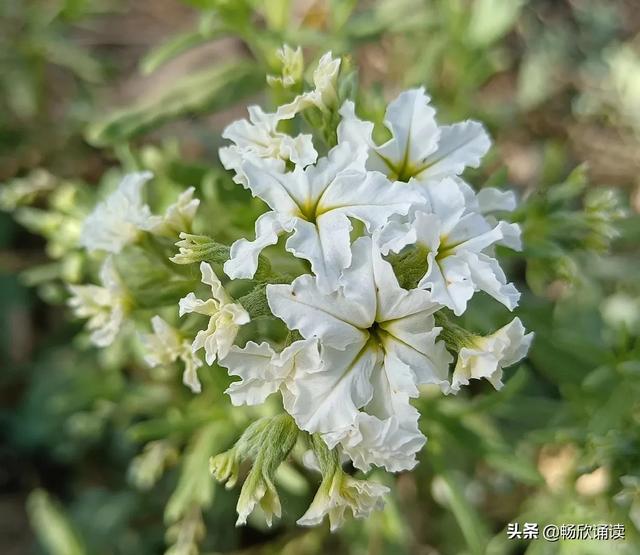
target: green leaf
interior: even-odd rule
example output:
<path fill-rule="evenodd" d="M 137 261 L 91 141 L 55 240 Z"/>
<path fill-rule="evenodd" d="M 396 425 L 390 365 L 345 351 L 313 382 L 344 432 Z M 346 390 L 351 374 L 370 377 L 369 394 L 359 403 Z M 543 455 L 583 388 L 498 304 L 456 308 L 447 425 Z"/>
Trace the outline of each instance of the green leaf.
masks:
<path fill-rule="evenodd" d="M 193 32 L 183 33 L 176 35 L 153 49 L 147 53 L 140 63 L 140 69 L 142 73 L 146 75 L 152 73 L 161 66 L 176 57 L 190 49 L 210 41 L 223 35 L 225 31 L 219 28 L 204 31 L 200 30 Z"/>
<path fill-rule="evenodd" d="M 30 494 L 27 503 L 27 508 L 31 525 L 44 548 L 51 555 L 83 555 L 87 553 L 80 539 L 74 530 L 67 517 L 44 490 L 36 490 Z"/>
<path fill-rule="evenodd" d="M 473 4 L 470 22 L 468 32 L 469 41 L 474 45 L 479 46 L 487 46 L 499 39 L 511 29 L 515 23 L 525 0 L 476 0 Z"/>
<path fill-rule="evenodd" d="M 222 0 L 182 0 L 183 3 L 195 8 L 203 10 L 209 10 L 217 8 L 221 1 Z"/>
<path fill-rule="evenodd" d="M 331 10 L 330 9 L 332 24 L 334 30 L 340 30 L 347 22 L 356 8 L 358 3 L 357 0 L 331 0 L 330 4 Z"/>
<path fill-rule="evenodd" d="M 167 523 L 175 522 L 185 515 L 189 508 L 195 505 L 201 507 L 208 507 L 213 499 L 214 489 L 215 484 L 209 474 L 209 459 L 212 453 L 219 451 L 221 445 L 226 445 L 228 439 L 229 427 L 218 423 L 213 423 L 200 430 L 191 443 L 183 459 L 180 477 L 176 488 L 166 506 L 165 513 L 165 519 Z"/>
<path fill-rule="evenodd" d="M 279 31 L 285 30 L 289 22 L 291 10 L 291 0 L 267 0 L 263 2 L 263 10 L 265 18 L 267 22 L 268 29 Z"/>
<path fill-rule="evenodd" d="M 485 548 L 489 539 L 489 532 L 484 522 L 478 512 L 467 499 L 459 482 L 459 478 L 452 472 L 447 470 L 439 473 L 448 505 L 456 520 L 468 546 L 471 553 L 481 555 L 485 553 Z"/>
<path fill-rule="evenodd" d="M 534 485 L 541 485 L 543 480 L 535 465 L 527 458 L 504 451 L 495 451 L 489 453 L 486 458 L 487 464 L 500 471 L 525 484 Z"/>
<path fill-rule="evenodd" d="M 132 108 L 122 110 L 102 120 L 96 121 L 89 126 L 86 133 L 87 141 L 96 146 L 108 146 L 129 140 L 161 125 L 168 121 L 191 115 L 200 114 L 219 110 L 259 90 L 264 85 L 264 75 L 254 64 L 246 62 L 235 62 L 227 65 L 215 67 L 186 77 L 180 80 L 153 100 Z"/>

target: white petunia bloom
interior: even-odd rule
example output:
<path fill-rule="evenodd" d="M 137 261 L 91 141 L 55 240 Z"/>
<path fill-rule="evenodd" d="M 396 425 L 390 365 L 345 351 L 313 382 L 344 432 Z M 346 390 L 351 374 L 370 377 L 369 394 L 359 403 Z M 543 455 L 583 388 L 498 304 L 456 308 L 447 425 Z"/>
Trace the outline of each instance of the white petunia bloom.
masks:
<path fill-rule="evenodd" d="M 405 245 L 416 244 L 426 250 L 427 270 L 417 287 L 430 289 L 434 300 L 453 310 L 456 315 L 463 314 L 469 300 L 476 291 L 483 290 L 511 310 L 517 306 L 520 294 L 513 285 L 506 282 L 506 277 L 499 264 L 489 251 L 494 244 L 504 244 L 512 248 L 521 248 L 520 231 L 518 225 L 501 221 L 493 225 L 479 212 L 469 211 L 464 191 L 455 179 L 444 179 L 438 182 L 429 184 L 424 189 L 428 212 L 417 211 L 412 223 L 392 222 L 379 234 L 378 241 L 384 255 L 390 251 L 399 252 Z"/>
<path fill-rule="evenodd" d="M 346 512 L 350 511 L 355 518 L 366 518 L 375 510 L 381 510 L 384 506 L 384 495 L 389 492 L 389 488 L 380 484 L 354 478 L 345 473 L 338 467 L 332 476 L 324 478 L 310 506 L 303 516 L 296 522 L 300 525 L 307 526 L 315 526 L 321 523 L 325 516 L 328 515 L 332 532 L 338 529 L 344 522 Z"/>
<path fill-rule="evenodd" d="M 190 232 L 197 209 L 200 203 L 199 199 L 192 197 L 195 191 L 195 187 L 190 187 L 179 195 L 177 201 L 169 206 L 163 216 L 152 216 L 148 221 L 145 228 L 153 234 L 167 237 L 174 238 L 182 232 Z"/>
<path fill-rule="evenodd" d="M 217 357 L 223 358 L 228 354 L 237 334 L 239 327 L 249 322 L 250 318 L 245 309 L 227 294 L 222 284 L 209 264 L 201 261 L 200 268 L 203 283 L 211 287 L 212 297 L 204 301 L 197 298 L 193 292 L 179 300 L 179 316 L 189 313 L 203 314 L 210 317 L 207 328 L 198 332 L 192 345 L 193 353 L 204 347 L 206 363 L 212 365 Z"/>
<path fill-rule="evenodd" d="M 485 378 L 497 389 L 502 388 L 503 368 L 508 367 L 516 363 L 526 356 L 533 339 L 533 333 L 525 334 L 525 329 L 519 318 L 514 318 L 510 323 L 490 335 L 471 337 L 469 345 L 460 349 L 453 375 L 451 389 L 457 392 L 461 385 L 468 385 L 470 379 L 478 379 Z"/>
<path fill-rule="evenodd" d="M 151 367 L 169 365 L 180 359 L 185 367 L 183 374 L 183 383 L 189 387 L 193 393 L 201 393 L 201 384 L 198 378 L 197 370 L 203 363 L 193 352 L 190 342 L 183 337 L 177 330 L 156 314 L 151 320 L 153 334 L 143 334 L 141 338 L 146 352 L 144 358 L 146 363 Z"/>
<path fill-rule="evenodd" d="M 96 206 L 92 213 L 85 219 L 80 239 L 81 245 L 89 250 L 102 250 L 114 253 L 118 253 L 125 246 L 137 241 L 142 231 L 147 229 L 151 216 L 150 207 L 144 203 L 142 196 L 142 189 L 145 183 L 153 177 L 152 172 L 137 172 L 126 175 L 120 183 L 116 191 Z"/>
<path fill-rule="evenodd" d="M 444 391 L 448 390 L 448 366 L 452 359 L 443 342 L 436 340 L 441 328 L 435 328 L 433 314 L 442 306 L 433 301 L 428 291 L 418 289 L 407 291 L 400 287 L 390 264 L 384 261 L 370 238 L 362 237 L 353 244 L 352 264 L 343 274 L 340 289 L 329 294 L 323 292 L 316 278 L 305 274 L 289 285 L 267 285 L 267 297 L 272 313 L 284 320 L 289 328 L 299 330 L 303 338 L 320 340 L 323 365 L 320 369 L 298 366 L 289 389 L 294 397 L 286 407 L 300 428 L 311 433 L 320 432 L 330 447 L 341 441 L 346 454 L 354 453 L 352 461 L 360 468 L 365 469 L 371 464 L 400 470 L 395 458 L 405 460 L 405 469 L 415 464 L 415 454 L 425 441 L 417 425 L 418 412 L 409 404 L 409 398 L 418 396 L 417 384 L 438 384 Z M 386 434 L 394 434 L 382 448 Z"/>
<path fill-rule="evenodd" d="M 250 158 L 262 159 L 264 164 L 268 164 L 273 172 L 284 173 L 286 168 L 285 161 L 304 167 L 315 162 L 317 158 L 317 153 L 313 145 L 311 134 L 303 134 L 293 137 L 276 129 L 282 119 L 286 119 L 277 114 L 266 113 L 258 106 L 249 106 L 249 121 L 244 119 L 235 121 L 225 128 L 222 134 L 224 138 L 231 140 L 234 144 L 230 146 L 222 147 L 219 151 L 220 160 L 226 169 L 235 171 L 234 181 L 246 186 L 247 180 L 242 167 L 243 162 Z"/>
<path fill-rule="evenodd" d="M 68 300 L 68 304 L 73 310 L 76 316 L 82 318 L 88 318 L 87 327 L 91 332 L 90 339 L 96 346 L 105 347 L 112 343 L 120 330 L 129 306 L 129 297 L 116 271 L 110 255 L 104 262 L 100 272 L 102 286 L 92 285 L 69 285 L 68 288 L 72 295 Z"/>
<path fill-rule="evenodd" d="M 281 119 L 290 119 L 300 112 L 313 105 L 323 111 L 327 111 L 331 106 L 335 105 L 338 99 L 337 86 L 337 80 L 341 62 L 340 58 L 333 59 L 331 52 L 327 52 L 321 57 L 313 74 L 314 89 L 303 93 L 299 95 L 290 103 L 280 106 L 276 112 Z"/>
<path fill-rule="evenodd" d="M 340 145 L 332 150 L 314 166 L 304 169 L 298 165 L 293 172 L 283 174 L 253 162 L 245 162 L 242 167 L 248 179 L 248 185 L 254 195 L 265 201 L 272 210 L 256 220 L 256 239 L 252 242 L 242 238 L 231 246 L 231 258 L 225 263 L 224 270 L 233 279 L 254 277 L 258 262 L 258 256 L 262 249 L 277 242 L 280 233 L 292 233 L 286 243 L 287 250 L 296 256 L 310 261 L 313 273 L 317 276 L 319 288 L 326 292 L 336 289 L 341 272 L 351 263 L 350 241 L 351 217 L 362 221 L 370 233 L 382 226 L 394 214 L 407 214 L 413 202 L 419 201 L 420 195 L 402 185 L 392 185 L 381 173 L 364 171 L 361 158 L 355 157 L 350 145 Z"/>
<path fill-rule="evenodd" d="M 229 369 L 230 375 L 238 376 L 242 379 L 231 384 L 226 392 L 230 395 L 233 404 L 237 406 L 242 404 L 253 405 L 260 404 L 271 394 L 281 390 L 286 408 L 293 401 L 293 379 L 297 368 L 302 368 L 306 372 L 313 372 L 320 369 L 322 365 L 316 340 L 301 340 L 293 343 L 279 353 L 275 353 L 269 344 L 265 343 L 257 344 L 249 341 L 244 348 L 232 347 L 226 357 L 219 364 Z"/>
<path fill-rule="evenodd" d="M 279 107 L 276 113 L 266 113 L 258 106 L 249 106 L 249 121 L 244 119 L 233 122 L 223 131 L 222 136 L 235 144 L 219 149 L 220 160 L 226 169 L 235 171 L 234 181 L 247 186 L 247 178 L 242 164 L 248 159 L 254 158 L 260 160 L 262 166 L 268 166 L 272 173 L 285 173 L 287 161 L 303 168 L 317 160 L 317 152 L 314 148 L 311 135 L 303 134 L 293 137 L 276 129 L 281 121 L 294 118 L 296 114 L 310 106 L 315 106 L 324 111 L 337 101 L 336 81 L 340 66 L 340 59 L 333 59 L 330 52 L 321 57 L 313 76 L 315 88 L 298 96 L 290 103 Z M 289 62 L 291 72 L 298 63 L 298 52 L 284 49 L 281 55 L 286 68 Z M 282 81 L 285 85 L 286 75 Z"/>
<path fill-rule="evenodd" d="M 403 92 L 387 106 L 384 123 L 391 133 L 391 139 L 379 146 L 374 143 L 372 138 L 373 124 L 359 119 L 356 115 L 353 102 L 347 100 L 340 110 L 342 120 L 338 128 L 338 143 L 347 142 L 368 153 L 367 168 L 380 171 L 394 181 L 408 182 L 413 179 L 424 182 L 461 174 L 466 167 L 478 167 L 481 159 L 488 150 L 491 142 L 484 128 L 480 123 L 471 120 L 447 126 L 439 126 L 435 119 L 435 109 L 429 105 L 430 98 L 422 87 Z"/>

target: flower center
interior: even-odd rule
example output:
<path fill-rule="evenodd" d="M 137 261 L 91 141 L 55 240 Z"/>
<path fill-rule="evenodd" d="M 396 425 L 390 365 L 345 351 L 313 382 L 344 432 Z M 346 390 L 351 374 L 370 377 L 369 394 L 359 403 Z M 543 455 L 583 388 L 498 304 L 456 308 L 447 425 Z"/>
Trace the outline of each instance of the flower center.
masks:
<path fill-rule="evenodd" d="M 440 236 L 440 245 L 437 252 L 435 257 L 436 261 L 440 262 L 445 258 L 454 254 L 455 254 L 455 250 L 463 241 L 455 242 L 448 241 L 448 237 L 445 235 Z"/>
<path fill-rule="evenodd" d="M 376 346 L 384 351 L 384 343 L 383 339 L 385 334 L 387 333 L 380 325 L 377 321 L 372 324 L 372 326 L 366 330 L 369 334 L 369 341 L 374 343 Z"/>
<path fill-rule="evenodd" d="M 319 200 L 314 201 L 309 201 L 302 205 L 299 205 L 300 214 L 303 219 L 311 223 L 316 223 L 317 218 L 320 214 L 317 213 L 317 211 Z"/>

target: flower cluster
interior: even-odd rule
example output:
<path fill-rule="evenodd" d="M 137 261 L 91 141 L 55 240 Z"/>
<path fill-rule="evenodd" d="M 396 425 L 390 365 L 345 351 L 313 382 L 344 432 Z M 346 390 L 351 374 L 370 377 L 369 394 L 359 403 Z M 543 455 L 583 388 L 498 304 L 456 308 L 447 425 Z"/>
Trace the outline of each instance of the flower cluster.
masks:
<path fill-rule="evenodd" d="M 235 182 L 263 201 L 268 209 L 255 221 L 255 238 L 240 238 L 227 249 L 206 236 L 189 234 L 198 203 L 189 188 L 163 216 L 155 216 L 142 200 L 141 187 L 152 176 L 146 172 L 127 176 L 114 194 L 99 205 L 86 221 L 83 243 L 87 248 L 116 254 L 145 235 L 179 238 L 180 252 L 170 259 L 181 267 L 199 262 L 202 283 L 211 289 L 204 301 L 192 291 L 178 301 L 179 316 L 208 317 L 207 326 L 179 331 L 157 315 L 152 319 L 153 333 L 143 336 L 150 366 L 184 363 L 184 381 L 195 392 L 202 390 L 196 371 L 204 363 L 194 354 L 203 348 L 207 365 L 217 363 L 238 379 L 226 390 L 234 405 L 258 405 L 279 392 L 285 417 L 250 427 L 232 450 L 213 459 L 212 470 L 218 478 L 235 484 L 238 461 L 251 458 L 255 465 L 242 491 L 238 508 L 242 524 L 255 506 L 261 506 L 270 520 L 282 511 L 272 477 L 301 432 L 307 432 L 323 480 L 317 495 L 300 524 L 317 524 L 328 514 L 333 528 L 341 522 L 346 510 L 361 518 L 380 505 L 386 487 L 345 475 L 338 461 L 347 459 L 363 473 L 378 466 L 392 473 L 413 468 L 426 439 L 419 427 L 420 414 L 410 401 L 420 396 L 420 386 L 435 385 L 444 393 L 455 393 L 471 379 L 484 378 L 499 389 L 503 370 L 525 356 L 532 339 L 518 318 L 487 337 L 477 336 L 455 323 L 475 293 L 483 291 L 512 311 L 521 295 L 507 279 L 494 253 L 496 245 L 520 250 L 520 227 L 497 218 L 515 208 L 514 194 L 487 187 L 477 193 L 460 177 L 466 168 L 478 167 L 491 142 L 483 126 L 473 120 L 441 127 L 423 88 L 406 90 L 387 106 L 384 124 L 391 138 L 379 145 L 374 139 L 374 124 L 357 117 L 353 101 L 341 99 L 339 81 L 341 61 L 328 54 L 322 57 L 313 75 L 314 86 L 269 114 L 257 106 L 249 107 L 249 119 L 233 122 L 222 133 L 232 143 L 220 149 L 220 160 Z M 113 340 L 130 306 L 109 261 L 103 272 L 104 288 L 75 286 L 71 302 L 79 315 L 89 317 L 95 343 L 104 346 Z M 283 345 L 257 338 L 236 346 L 237 331 L 257 315 L 280 320 L 290 330 Z M 303 264 L 308 273 L 292 277 L 273 268 L 264 250 L 284 237 L 284 249 Z M 287 90 L 301 80 L 301 51 L 284 48 L 281 53 L 283 77 L 271 77 L 269 82 Z M 314 120 L 336 125 L 322 146 L 314 133 L 287 134 L 294 119 Z M 255 290 L 235 300 L 213 267 L 219 265 L 230 280 L 253 280 Z M 271 455 L 272 443 L 284 439 L 288 448 Z"/>
<path fill-rule="evenodd" d="M 442 338 L 434 315 L 445 307 L 461 316 L 474 293 L 483 290 L 511 310 L 517 305 L 519 293 L 507 279 L 492 251 L 495 244 L 520 249 L 519 226 L 495 219 L 494 213 L 515 208 L 514 194 L 488 188 L 477 194 L 460 176 L 466 167 L 477 167 L 491 143 L 482 125 L 471 121 L 440 127 L 423 88 L 402 92 L 387 108 L 385 123 L 392 137 L 380 146 L 372 140 L 373 124 L 357 118 L 352 101 L 346 101 L 339 110 L 342 117 L 337 129 L 338 144 L 313 163 L 301 163 L 299 157 L 288 157 L 289 166 L 265 155 L 263 136 L 255 132 L 251 149 L 247 135 L 231 149 L 240 154 L 240 163 L 226 166 L 236 172 L 236 178 L 271 208 L 256 223 L 256 240 L 239 239 L 231 248 L 231 256 L 223 269 L 232 278 L 253 278 L 261 250 L 287 234 L 286 250 L 310 263 L 311 273 L 297 277 L 291 284 L 269 284 L 266 289 L 270 311 L 303 337 L 278 354 L 266 343 L 234 347 L 220 363 L 241 379 L 228 389 L 234 403 L 260 404 L 270 394 L 280 390 L 285 408 L 303 431 L 320 434 L 330 448 L 338 445 L 357 468 L 366 471 L 374 464 L 393 472 L 412 468 L 425 439 L 418 427 L 419 414 L 409 401 L 419 395 L 419 385 L 436 384 L 445 392 L 456 390 L 470 378 L 485 377 L 498 386 L 500 369 L 523 358 L 531 339 L 517 319 L 492 338 L 480 338 L 459 350 L 455 372 L 449 375 L 453 357 Z M 405 253 L 410 249 L 422 270 L 414 287 L 402 288 L 392 264 L 385 256 Z M 352 241 L 354 219 L 364 223 L 362 236 Z M 273 145 L 282 144 L 283 136 L 272 137 Z"/>

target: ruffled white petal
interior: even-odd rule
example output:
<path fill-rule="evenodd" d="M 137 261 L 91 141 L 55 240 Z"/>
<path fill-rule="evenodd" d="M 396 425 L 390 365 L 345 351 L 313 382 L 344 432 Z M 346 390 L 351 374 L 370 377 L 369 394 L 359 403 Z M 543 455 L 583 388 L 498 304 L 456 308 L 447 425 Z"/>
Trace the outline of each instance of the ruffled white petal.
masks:
<path fill-rule="evenodd" d="M 467 121 L 453 125 L 439 127 L 440 134 L 436 150 L 424 159 L 422 165 L 425 169 L 418 172 L 415 177 L 420 180 L 428 180 L 437 179 L 453 175 L 459 175 L 468 167 L 477 168 L 480 164 L 482 158 L 490 148 L 491 142 L 482 124 L 474 121 Z"/>
<path fill-rule="evenodd" d="M 480 190 L 477 194 L 477 199 L 479 206 L 480 213 L 487 214 L 498 211 L 513 211 L 516 207 L 516 197 L 514 191 L 504 191 L 491 187 L 487 187 Z"/>
<path fill-rule="evenodd" d="M 323 365 L 320 370 L 297 372 L 291 392 L 292 396 L 287 410 L 294 418 L 300 428 L 311 433 L 320 432 L 329 432 L 346 429 L 353 424 L 358 414 L 358 409 L 368 403 L 372 395 L 371 374 L 375 366 L 379 361 L 379 353 L 375 346 L 366 343 L 351 345 L 346 350 L 341 350 L 325 347 L 320 351 Z"/>
<path fill-rule="evenodd" d="M 340 290 L 325 295 L 319 288 L 316 279 L 309 275 L 303 275 L 293 281 L 291 285 L 268 285 L 266 290 L 269 306 L 274 315 L 282 319 L 290 329 L 298 330 L 306 339 L 317 338 L 324 344 L 339 349 L 343 349 L 352 344 L 360 344 L 366 341 L 366 333 L 360 328 L 366 328 L 373 320 L 373 312 L 375 306 L 363 306 L 349 298 Z"/>
<path fill-rule="evenodd" d="M 468 265 L 471 278 L 477 289 L 484 291 L 500 302 L 510 310 L 513 310 L 518 304 L 519 299 L 521 295 L 512 283 L 506 283 L 506 277 L 497 260 L 484 254 L 476 254 L 468 252 L 464 254 L 464 256 Z"/>
<path fill-rule="evenodd" d="M 255 226 L 255 241 L 250 241 L 243 238 L 234 242 L 230 250 L 230 258 L 224 263 L 224 272 L 232 279 L 252 278 L 254 276 L 258 266 L 259 256 L 263 249 L 268 246 L 276 244 L 280 234 L 284 231 L 279 221 L 277 213 L 273 212 L 267 212 L 259 217 L 256 221 Z"/>
<path fill-rule="evenodd" d="M 407 404 L 406 418 L 401 421 L 396 415 L 382 419 L 364 412 L 360 412 L 355 424 L 348 432 L 335 435 L 330 441 L 335 444 L 339 443 L 342 450 L 349 458 L 355 467 L 365 472 L 370 470 L 372 466 L 383 467 L 390 472 L 398 472 L 412 469 L 417 463 L 416 457 L 426 442 L 426 438 L 419 430 L 417 424 L 420 413 L 414 408 Z"/>
<path fill-rule="evenodd" d="M 472 282 L 468 266 L 465 261 L 455 257 L 447 257 L 440 262 L 436 260 L 434 253 L 429 253 L 427 260 L 428 269 L 425 275 L 418 283 L 418 287 L 429 289 L 434 300 L 453 310 L 456 315 L 461 315 L 465 310 L 468 302 L 475 292 L 475 286 Z"/>
<path fill-rule="evenodd" d="M 363 153 L 365 161 L 369 157 L 369 153 L 375 146 L 372 139 L 372 135 L 374 127 L 373 123 L 359 119 L 355 113 L 355 105 L 351 100 L 346 100 L 339 111 L 341 120 L 337 128 L 337 132 L 338 144 L 350 144 L 354 150 Z"/>
<path fill-rule="evenodd" d="M 318 285 L 321 290 L 329 292 L 336 289 L 343 269 L 349 265 L 351 257 L 351 252 L 349 247 L 350 239 L 349 235 L 352 228 L 350 221 L 344 214 L 330 212 L 317 219 L 315 224 L 301 219 L 296 220 L 293 226 L 293 233 L 286 242 L 286 249 L 297 257 L 309 260 L 313 272 L 318 278 Z"/>
<path fill-rule="evenodd" d="M 387 107 L 384 123 L 392 133 L 392 138 L 384 144 L 377 148 L 376 152 L 388 169 L 399 177 L 411 167 L 431 154 L 436 150 L 440 136 L 440 131 L 435 120 L 435 109 L 429 105 L 430 99 L 426 94 L 423 87 L 403 92 Z"/>
<path fill-rule="evenodd" d="M 243 348 L 233 347 L 220 364 L 228 369 L 230 375 L 237 376 L 242 380 L 233 383 L 226 392 L 230 395 L 233 405 L 254 405 L 262 403 L 271 394 L 288 385 L 293 378 L 297 368 L 312 372 L 320 368 L 322 364 L 318 350 L 317 342 L 313 340 L 303 340 L 294 342 L 280 353 L 275 353 L 268 343 L 257 344 L 251 341 Z M 282 393 L 286 396 L 288 391 Z"/>

